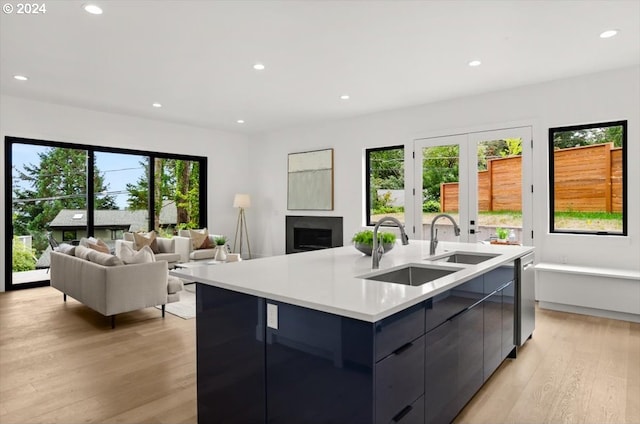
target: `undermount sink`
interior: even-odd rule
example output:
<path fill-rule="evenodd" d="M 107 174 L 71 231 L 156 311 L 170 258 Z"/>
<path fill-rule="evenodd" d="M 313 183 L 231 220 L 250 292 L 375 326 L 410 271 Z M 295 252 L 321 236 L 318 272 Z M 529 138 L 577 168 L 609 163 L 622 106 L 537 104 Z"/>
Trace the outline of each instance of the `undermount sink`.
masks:
<path fill-rule="evenodd" d="M 454 263 L 469 264 L 474 265 L 499 256 L 499 254 L 488 253 L 472 252 L 466 252 L 454 251 L 429 259 L 435 261 L 447 262 Z"/>
<path fill-rule="evenodd" d="M 414 286 L 418 286 L 461 270 L 459 269 L 444 268 L 431 266 L 413 265 L 406 265 L 392 270 L 381 273 L 377 273 L 372 275 L 358 277 L 365 279 Z"/>

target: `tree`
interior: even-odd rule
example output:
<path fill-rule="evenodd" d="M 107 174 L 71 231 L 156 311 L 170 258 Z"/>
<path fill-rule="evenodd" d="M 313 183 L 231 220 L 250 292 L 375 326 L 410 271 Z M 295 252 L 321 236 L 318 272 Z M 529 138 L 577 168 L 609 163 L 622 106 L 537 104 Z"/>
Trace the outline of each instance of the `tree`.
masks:
<path fill-rule="evenodd" d="M 87 157 L 86 152 L 82 150 L 54 147 L 38 153 L 39 164 L 25 164 L 22 171 L 18 169 L 18 177 L 23 183 L 14 190 L 14 205 L 13 218 L 14 234 L 29 234 L 33 236 L 35 251 L 40 252 L 46 248 L 47 242 L 44 234 L 50 223 L 62 209 L 86 209 L 87 183 Z M 117 209 L 114 196 L 107 195 L 96 195 L 95 204 L 96 209 Z M 94 160 L 94 176 L 93 181 L 95 194 L 106 193 L 109 187 L 104 182 L 104 177 L 96 166 Z"/>
<path fill-rule="evenodd" d="M 613 142 L 615 147 L 622 147 L 622 126 L 608 126 L 589 129 L 561 131 L 555 131 L 553 134 L 554 149 L 561 149 Z"/>
<path fill-rule="evenodd" d="M 440 187 L 441 183 L 454 182 L 459 182 L 459 145 L 445 145 L 425 148 L 423 152 L 423 195 L 425 201 L 435 200 L 440 202 Z"/>
<path fill-rule="evenodd" d="M 172 201 L 176 205 L 177 215 L 177 226 L 195 228 L 199 223 L 199 166 L 198 162 L 173 159 L 154 158 L 154 179 L 155 215 L 153 220 L 155 229 L 160 229 L 160 214 L 163 207 Z M 144 175 L 140 177 L 135 184 L 130 183 L 125 186 L 128 192 L 127 204 L 129 209 L 148 209 L 149 201 L 149 169 L 145 162 L 141 162 L 145 170 Z"/>

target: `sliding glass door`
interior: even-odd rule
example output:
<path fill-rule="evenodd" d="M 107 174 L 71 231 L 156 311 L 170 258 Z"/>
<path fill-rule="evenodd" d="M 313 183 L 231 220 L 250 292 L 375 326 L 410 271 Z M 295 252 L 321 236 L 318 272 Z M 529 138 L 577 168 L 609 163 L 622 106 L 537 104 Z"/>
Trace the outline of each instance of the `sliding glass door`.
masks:
<path fill-rule="evenodd" d="M 11 223 L 12 231 L 6 231 L 11 237 L 11 261 L 13 274 L 11 280 L 12 285 L 29 285 L 34 282 L 48 281 L 49 255 L 51 248 L 50 239 L 55 238 L 60 241 L 75 239 L 76 234 L 71 232 L 67 226 L 61 226 L 59 231 L 53 232 L 54 224 L 63 220 L 70 223 L 78 219 L 77 215 L 65 211 L 86 210 L 87 151 L 80 149 L 16 143 L 11 145 L 10 157 L 11 161 L 11 201 L 5 204 L 11 205 Z"/>
<path fill-rule="evenodd" d="M 5 244 L 7 265 L 6 290 L 49 284 L 49 254 L 56 243 L 77 244 L 82 237 L 94 236 L 101 239 L 114 250 L 116 240 L 123 237 L 124 232 L 156 230 L 161 236 L 172 237 L 179 228 L 206 227 L 206 158 L 153 152 L 146 152 L 7 137 L 5 141 L 6 178 L 5 185 L 5 203 L 12 206 L 5 220 L 7 239 Z"/>
<path fill-rule="evenodd" d="M 416 231 L 415 238 L 431 239 L 432 221 L 438 214 L 445 213 L 452 216 L 461 228 L 460 237 L 455 236 L 452 223 L 444 217 L 436 221 L 433 229 L 439 240 L 469 242 L 490 242 L 495 239 L 500 229 L 513 234 L 514 242 L 530 245 L 532 241 L 531 206 L 531 128 L 521 127 L 415 140 L 414 184 L 416 191 L 414 211 Z"/>

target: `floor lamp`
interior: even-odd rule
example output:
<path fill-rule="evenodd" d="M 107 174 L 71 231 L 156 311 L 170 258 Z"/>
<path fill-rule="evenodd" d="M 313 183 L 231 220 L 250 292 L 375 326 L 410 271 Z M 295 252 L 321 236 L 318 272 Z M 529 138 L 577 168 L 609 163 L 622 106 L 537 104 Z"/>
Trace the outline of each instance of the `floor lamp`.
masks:
<path fill-rule="evenodd" d="M 250 207 L 251 203 L 249 194 L 236 194 L 234 198 L 233 207 L 235 208 L 239 208 L 233 250 L 242 256 L 243 240 L 243 235 L 246 240 L 248 249 L 249 259 L 251 259 L 251 251 L 248 232 L 245 215 L 245 209 Z M 236 251 L 236 246 L 238 239 L 239 234 L 239 250 Z"/>

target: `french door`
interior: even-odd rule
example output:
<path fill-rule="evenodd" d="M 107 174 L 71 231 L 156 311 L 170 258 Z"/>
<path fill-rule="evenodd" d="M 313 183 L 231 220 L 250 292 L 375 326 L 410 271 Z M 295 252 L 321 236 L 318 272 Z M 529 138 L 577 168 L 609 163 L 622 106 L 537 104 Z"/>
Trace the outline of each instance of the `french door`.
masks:
<path fill-rule="evenodd" d="M 439 240 L 467 242 L 489 242 L 494 239 L 499 228 L 504 229 L 518 242 L 527 245 L 532 245 L 531 127 L 519 127 L 414 140 L 414 184 L 415 189 L 414 204 L 414 239 L 431 239 L 432 220 L 441 213 L 451 215 L 460 226 L 461 232 L 459 238 L 454 235 L 453 226 L 449 220 L 441 218 L 436 221 L 433 229 Z"/>

